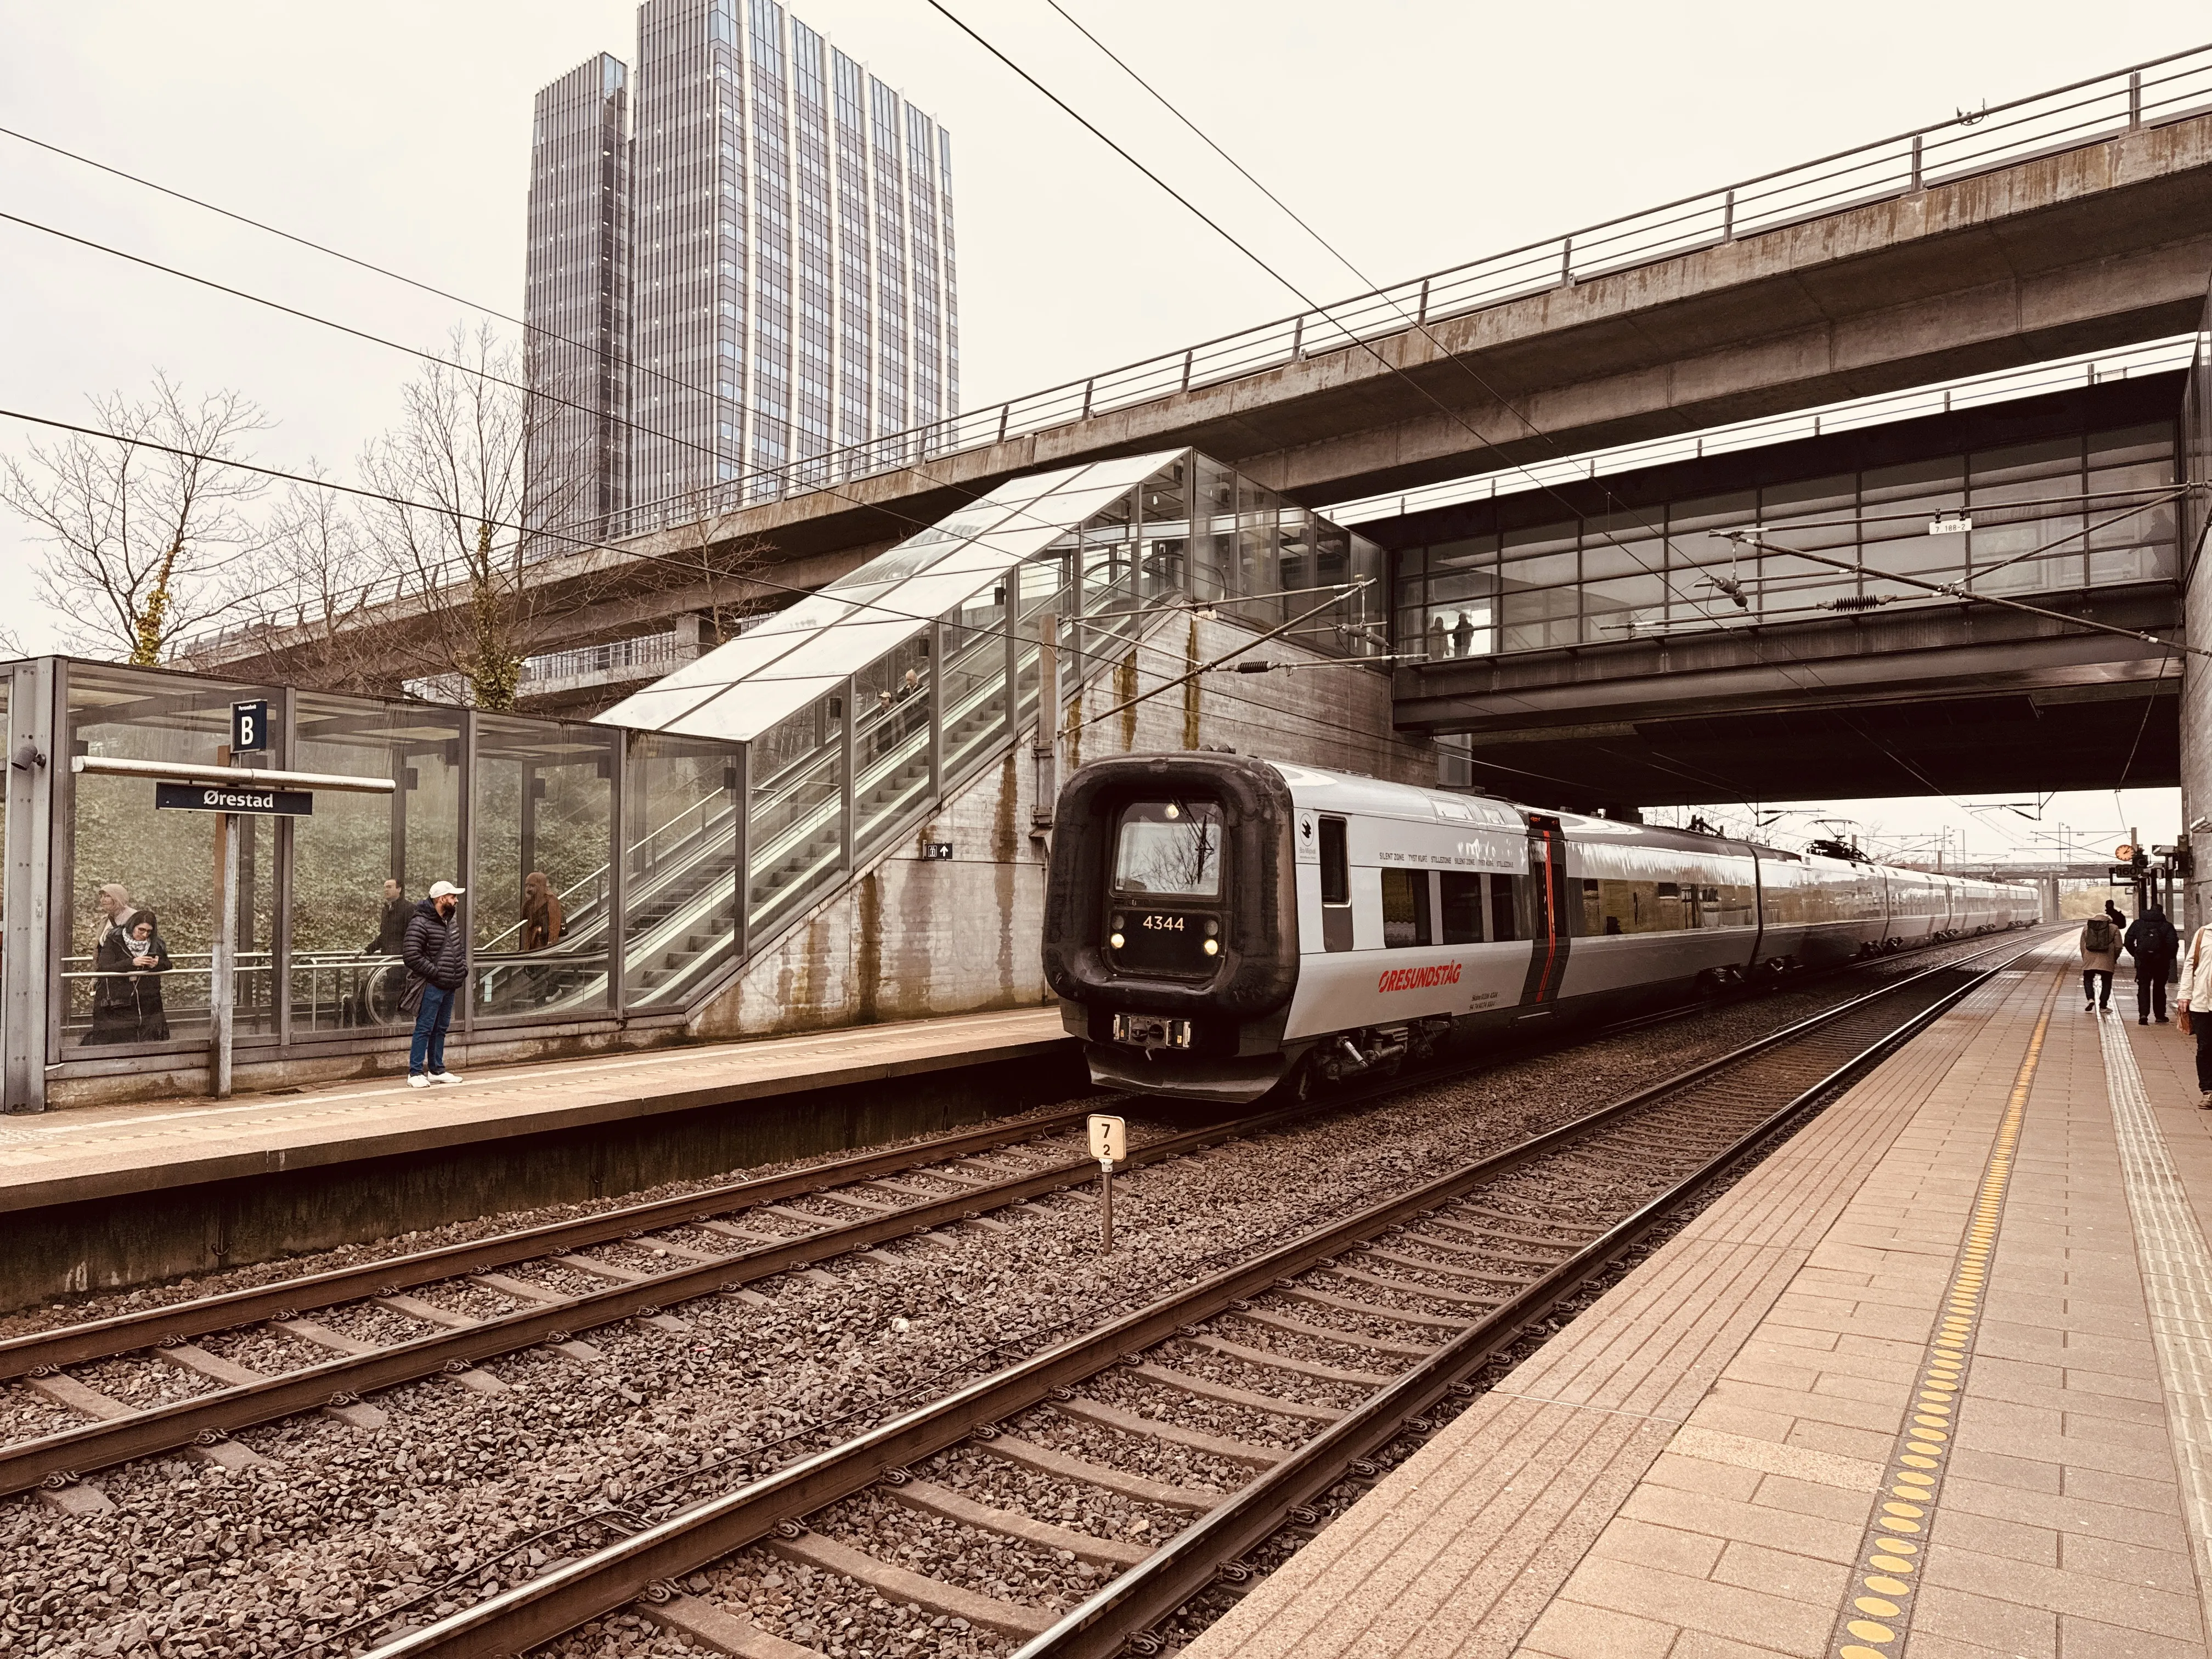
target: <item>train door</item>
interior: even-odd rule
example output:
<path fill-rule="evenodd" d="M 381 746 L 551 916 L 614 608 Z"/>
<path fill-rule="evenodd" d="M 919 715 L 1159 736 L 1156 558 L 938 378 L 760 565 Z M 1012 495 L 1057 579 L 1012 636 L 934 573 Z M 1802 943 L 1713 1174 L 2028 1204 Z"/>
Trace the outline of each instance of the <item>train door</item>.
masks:
<path fill-rule="evenodd" d="M 1353 945 L 1353 921 L 1346 819 L 1324 816 L 1319 820 L 1320 875 L 1323 948 L 1328 952 L 1350 951 Z"/>
<path fill-rule="evenodd" d="M 1565 838 L 1558 817 L 1533 812 L 1528 815 L 1529 848 L 1530 936 L 1534 944 L 1520 1003 L 1524 1006 L 1556 1000 L 1568 958 L 1571 941 Z"/>

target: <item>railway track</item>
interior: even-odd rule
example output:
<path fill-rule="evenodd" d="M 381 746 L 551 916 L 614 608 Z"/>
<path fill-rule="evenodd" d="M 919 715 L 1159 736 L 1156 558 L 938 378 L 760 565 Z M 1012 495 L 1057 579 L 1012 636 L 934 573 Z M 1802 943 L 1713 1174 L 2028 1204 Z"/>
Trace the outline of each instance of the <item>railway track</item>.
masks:
<path fill-rule="evenodd" d="M 1954 1003 L 2043 941 L 2011 939 L 1887 985 L 1379 1203 L 1285 1241 L 765 1477 L 689 1503 L 656 1524 L 614 1525 L 615 1540 L 375 1650 L 372 1659 L 461 1659 L 519 1655 L 629 1608 L 714 1651 L 793 1659 L 840 1639 L 927 1642 L 953 1628 L 962 1650 L 1047 1659 L 1162 1650 L 1161 1622 L 1211 1585 L 1233 1589 L 1254 1577 L 1253 1558 L 1283 1528 L 1318 1525 L 1325 1496 L 1430 1431 L 1436 1413 L 1474 1394 L 1474 1377 L 1647 1237 Z M 795 1579 L 807 1588 L 804 1612 L 782 1591 Z"/>
<path fill-rule="evenodd" d="M 20 1380 L 67 1426 L 0 1446 L 0 1496 L 43 1487 L 63 1508 L 100 1509 L 105 1502 L 81 1477 L 137 1459 L 187 1448 L 234 1468 L 256 1459 L 232 1434 L 317 1410 L 360 1427 L 378 1426 L 384 1413 L 367 1395 L 439 1375 L 488 1394 L 504 1388 L 481 1362 L 545 1344 L 581 1360 L 596 1357 L 581 1334 L 630 1318 L 678 1334 L 687 1328 L 669 1309 L 702 1295 L 748 1295 L 751 1283 L 955 1226 L 993 1226 L 989 1213 L 1096 1180 L 1090 1158 L 1041 1156 L 1031 1144 L 1074 1132 L 1103 1099 L 1077 1109 L 981 1127 L 648 1203 L 0 1341 L 0 1383 Z M 1127 1167 L 1141 1168 L 1489 1065 L 1488 1054 L 1369 1080 L 1285 1109 L 1169 1136 L 1133 1148 Z M 295 1362 L 273 1370 L 210 1350 L 195 1339 L 251 1332 Z M 101 1384 L 139 1355 L 146 1373 L 119 1389 Z M 1679 1015 L 1668 1010 L 1583 1035 L 1597 1036 Z"/>

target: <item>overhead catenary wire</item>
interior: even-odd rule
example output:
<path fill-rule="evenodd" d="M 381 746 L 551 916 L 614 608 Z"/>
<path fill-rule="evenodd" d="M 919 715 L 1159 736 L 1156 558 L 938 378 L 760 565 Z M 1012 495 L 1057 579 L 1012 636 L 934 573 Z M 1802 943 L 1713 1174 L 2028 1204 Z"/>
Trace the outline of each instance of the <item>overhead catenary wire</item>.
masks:
<path fill-rule="evenodd" d="M 412 501 L 382 490 L 233 459 L 204 453 L 1 406 L 0 418 L 236 469 L 259 476 L 401 508 L 452 517 L 458 512 L 451 506 Z M 875 612 L 894 620 L 927 623 L 943 620 L 939 616 L 903 611 L 877 600 L 853 598 L 829 590 L 812 590 L 746 572 L 730 578 L 804 599 L 823 596 L 853 610 Z M 716 574 L 670 556 L 614 546 L 555 531 L 534 532 L 568 543 L 574 552 L 600 552 L 664 564 L 695 577 Z M 1215 694 L 1260 710 L 1271 719 L 1296 718 L 1322 729 L 1371 738 L 1372 730 L 1223 691 Z M 1117 642 L 1109 649 L 1073 648 L 1072 654 L 1103 664 L 1122 660 L 1127 653 L 1139 650 L 1182 660 L 1177 653 L 1134 640 Z M 957 624 L 969 635 L 1030 643 L 1014 626 Z M 514 521 L 462 514 L 498 530 L 520 532 L 523 526 Z M 1365 659 L 1345 657 L 1334 665 L 1358 667 Z"/>
<path fill-rule="evenodd" d="M 941 0 L 927 0 L 927 3 L 1031 88 L 1082 126 L 1224 239 L 1315 313 L 1328 316 L 1328 309 L 1308 295 L 1300 286 L 1228 231 L 1182 193 L 949 9 Z M 1556 451 L 1558 446 L 1534 422 L 1495 389 L 1469 362 L 1446 349 L 1421 318 L 1407 319 L 1402 305 L 1391 301 L 1394 314 L 1415 330 L 1449 362 L 1456 364 L 1486 394 L 1495 400 L 1547 446 Z M 1505 454 L 1503 447 L 1484 436 L 1461 414 L 1414 380 L 1386 356 L 1371 340 L 1354 336 L 1352 342 L 1367 353 L 1385 371 L 1401 380 L 1485 448 Z M 1624 544 L 1607 529 L 1599 533 L 1650 575 L 1656 576 L 1663 589 L 1677 593 L 1686 604 L 1707 612 L 1708 617 L 1726 630 L 1733 626 L 1723 617 L 1713 617 L 1707 602 L 1693 593 L 1684 593 L 1663 568 L 1656 571 L 1635 548 Z M 1846 715 L 1844 720 L 1867 741 L 1935 793 L 1947 794 L 1891 746 L 1866 732 Z M 1570 509 L 1579 519 L 1588 516 L 1525 464 L 1507 456 L 1509 466 Z M 1200 130 L 1168 100 L 1110 52 L 1106 54 L 1195 133 Z M 1300 219 L 1299 224 L 1360 281 L 1374 284 L 1358 267 Z M 1784 642 L 1781 646 L 1792 662 L 1823 690 L 1832 690 L 1820 674 Z M 1665 546 L 1666 537 L 1645 520 L 1644 526 Z M 1706 787 L 1726 781 L 1707 774 L 1702 781 Z M 1226 158 L 1221 147 L 1207 137 L 1205 142 Z M 1683 772 L 1677 765 L 1668 769 Z M 1251 177 L 1239 164 L 1238 170 Z"/>

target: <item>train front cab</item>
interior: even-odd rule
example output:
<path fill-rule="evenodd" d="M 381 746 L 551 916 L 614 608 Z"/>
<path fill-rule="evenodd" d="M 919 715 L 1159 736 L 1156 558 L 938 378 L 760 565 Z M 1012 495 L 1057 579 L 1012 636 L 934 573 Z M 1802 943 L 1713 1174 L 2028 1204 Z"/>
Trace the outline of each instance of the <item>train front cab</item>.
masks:
<path fill-rule="evenodd" d="M 1206 752 L 1115 757 L 1086 765 L 1068 781 L 1058 804 L 1046 900 L 1042 957 L 1047 983 L 1061 1002 L 1065 1028 L 1085 1040 L 1093 1080 L 1100 1085 L 1237 1104 L 1257 1098 L 1281 1079 L 1282 1036 L 1299 971 L 1290 792 L 1274 769 L 1247 758 Z"/>

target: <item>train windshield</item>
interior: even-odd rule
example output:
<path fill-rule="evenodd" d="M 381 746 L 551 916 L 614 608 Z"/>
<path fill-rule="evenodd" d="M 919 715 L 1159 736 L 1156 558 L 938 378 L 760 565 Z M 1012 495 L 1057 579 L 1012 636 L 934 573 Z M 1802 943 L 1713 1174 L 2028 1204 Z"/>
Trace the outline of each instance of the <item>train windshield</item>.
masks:
<path fill-rule="evenodd" d="M 1117 842 L 1114 875 L 1115 889 L 1123 892 L 1216 898 L 1220 892 L 1222 819 L 1219 805 L 1210 802 L 1145 802 L 1129 806 L 1122 812 Z"/>

